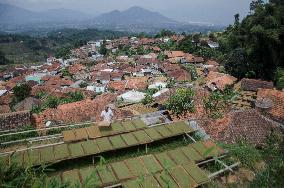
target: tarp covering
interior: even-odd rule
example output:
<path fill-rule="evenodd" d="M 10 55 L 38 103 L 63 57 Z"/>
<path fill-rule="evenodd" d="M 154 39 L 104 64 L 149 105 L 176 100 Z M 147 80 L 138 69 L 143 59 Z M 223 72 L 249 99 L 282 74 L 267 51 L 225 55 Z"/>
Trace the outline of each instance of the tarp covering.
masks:
<path fill-rule="evenodd" d="M 167 83 L 163 82 L 156 82 L 156 83 L 149 85 L 149 87 L 147 88 L 152 89 L 165 88 L 166 88 Z"/>
<path fill-rule="evenodd" d="M 118 100 L 122 100 L 121 99 L 125 102 L 136 103 L 140 102 L 144 99 L 146 94 L 142 92 L 134 91 L 131 91 L 127 92 L 119 96 L 118 95 Z"/>

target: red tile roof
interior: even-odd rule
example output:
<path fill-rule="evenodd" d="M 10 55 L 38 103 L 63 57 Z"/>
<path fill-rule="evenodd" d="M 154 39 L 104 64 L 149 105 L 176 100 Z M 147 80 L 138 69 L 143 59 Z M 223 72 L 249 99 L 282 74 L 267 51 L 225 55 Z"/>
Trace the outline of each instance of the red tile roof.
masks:
<path fill-rule="evenodd" d="M 215 85 L 218 89 L 223 90 L 225 89 L 225 86 L 229 85 L 233 85 L 237 80 L 238 79 L 234 77 L 229 75 L 217 72 L 210 71 L 206 79 L 207 79 L 207 83 L 206 85 L 211 88 L 211 85 Z"/>
<path fill-rule="evenodd" d="M 241 89 L 245 91 L 256 91 L 261 88 L 266 89 L 273 89 L 273 82 L 264 81 L 260 80 L 252 79 L 242 79 L 241 82 Z"/>
<path fill-rule="evenodd" d="M 128 89 L 132 90 L 133 89 L 139 90 L 143 90 L 148 88 L 148 85 L 147 80 L 140 78 L 132 78 L 126 81 L 126 83 L 125 88 Z"/>
<path fill-rule="evenodd" d="M 165 54 L 168 58 L 171 58 L 182 57 L 186 54 L 184 52 L 180 51 L 166 51 Z"/>
<path fill-rule="evenodd" d="M 162 69 L 164 72 L 168 72 L 178 70 L 182 69 L 181 68 L 178 64 L 173 64 L 169 62 L 164 62 L 162 65 Z"/>
<path fill-rule="evenodd" d="M 267 120 L 262 116 L 255 110 L 248 110 L 244 111 L 235 111 L 226 114 L 224 118 L 216 120 L 200 120 L 199 125 L 205 129 L 206 133 L 210 135 L 214 139 L 227 143 L 235 143 L 241 139 L 246 139 L 250 143 L 254 144 L 259 145 L 266 143 L 266 138 L 270 133 L 271 129 L 278 129 L 276 125 L 271 122 Z"/>
<path fill-rule="evenodd" d="M 79 102 L 76 102 L 67 104 L 59 105 L 57 109 L 48 109 L 36 116 L 35 117 L 37 125 L 38 126 L 43 126 L 44 122 L 49 120 L 53 120 L 65 123 L 78 123 L 80 122 L 89 121 L 90 119 L 95 117 L 97 121 L 100 121 L 100 115 L 103 110 L 104 110 L 105 106 L 115 101 L 117 96 L 114 94 L 108 93 L 97 96 L 94 100 L 87 99 Z M 123 112 L 119 110 L 114 110 L 114 114 L 115 118 L 120 118 L 126 115 L 128 116 L 130 113 Z"/>
<path fill-rule="evenodd" d="M 73 65 L 69 67 L 68 66 L 68 70 L 71 74 L 75 74 L 81 71 L 81 70 L 85 70 L 87 68 L 85 66 L 79 63 L 77 63 Z"/>
<path fill-rule="evenodd" d="M 2 96 L 0 96 L 0 105 L 9 105 L 9 103 L 11 103 L 14 96 L 12 93 L 7 93 L 9 94 L 6 94 Z"/>
<path fill-rule="evenodd" d="M 74 82 L 71 80 L 67 78 L 62 78 L 58 76 L 52 76 L 54 77 L 50 77 L 49 80 L 44 83 L 45 86 L 55 86 L 59 87 L 64 86 L 69 86 L 73 84 Z"/>
<path fill-rule="evenodd" d="M 0 114 L 9 113 L 11 112 L 9 105 L 2 105 L 1 103 L 0 108 Z"/>
<path fill-rule="evenodd" d="M 219 66 L 219 63 L 215 62 L 217 61 L 212 60 L 208 60 L 206 63 L 206 64 L 214 66 Z"/>
<path fill-rule="evenodd" d="M 190 74 L 185 70 L 182 69 L 173 71 L 167 73 L 168 76 L 171 77 L 180 82 L 183 81 L 190 81 L 191 79 L 191 74 Z"/>
<path fill-rule="evenodd" d="M 284 122 L 284 93 L 283 91 L 268 89 L 259 89 L 257 93 L 257 99 L 270 99 L 272 102 L 272 107 L 266 110 L 265 109 L 265 114 L 277 121 L 278 121 L 283 124 Z"/>
<path fill-rule="evenodd" d="M 125 90 L 126 82 L 127 81 L 111 81 L 109 82 L 107 87 L 110 89 L 111 88 L 116 90 L 117 91 L 124 91 Z"/>

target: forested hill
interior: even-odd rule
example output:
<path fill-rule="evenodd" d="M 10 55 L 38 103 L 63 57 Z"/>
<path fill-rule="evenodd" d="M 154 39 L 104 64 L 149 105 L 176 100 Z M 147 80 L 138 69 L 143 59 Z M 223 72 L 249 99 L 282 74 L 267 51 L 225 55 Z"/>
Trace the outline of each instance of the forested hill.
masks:
<path fill-rule="evenodd" d="M 282 80 L 284 81 L 284 39 L 284 0 L 271 0 L 267 3 L 265 3 L 261 0 L 257 0 L 252 2 L 250 6 L 250 14 L 240 22 L 238 13 L 235 16 L 235 21 L 234 25 L 229 26 L 219 39 L 221 51 L 227 55 L 225 59 L 226 70 L 233 75 L 239 78 L 248 77 L 272 80 L 277 76 L 282 75 Z"/>
<path fill-rule="evenodd" d="M 32 37 L 27 35 L 13 34 L 0 34 L 0 65 L 15 63 L 19 64 L 26 63 L 32 63 L 41 61 L 45 61 L 49 55 L 56 55 L 60 56 L 62 51 L 66 51 L 66 50 L 81 46 L 85 43 L 90 40 L 106 39 L 110 39 L 122 36 L 128 35 L 128 33 L 113 31 L 108 31 L 93 29 L 86 29 L 82 30 L 76 29 L 63 29 L 47 33 L 47 36 L 37 37 Z"/>

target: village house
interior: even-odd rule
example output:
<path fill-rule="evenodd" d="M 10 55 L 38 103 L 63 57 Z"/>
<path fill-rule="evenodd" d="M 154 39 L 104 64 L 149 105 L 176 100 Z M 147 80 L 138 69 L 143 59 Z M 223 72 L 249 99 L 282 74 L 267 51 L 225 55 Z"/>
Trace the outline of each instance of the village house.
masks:
<path fill-rule="evenodd" d="M 245 91 L 253 91 L 255 92 L 259 89 L 273 89 L 274 85 L 273 86 L 273 82 L 264 81 L 260 80 L 252 79 L 242 79 L 241 82 L 241 89 Z"/>
<path fill-rule="evenodd" d="M 265 116 L 269 117 L 274 120 L 283 124 L 284 124 L 284 92 L 282 91 L 271 89 L 264 89 L 260 88 L 262 89 L 258 89 L 257 94 L 257 100 L 260 101 L 258 100 L 268 99 L 270 104 L 267 106 L 263 108 L 260 106 L 255 107 Z"/>
<path fill-rule="evenodd" d="M 270 134 L 273 129 L 276 130 L 280 128 L 274 123 L 264 118 L 260 113 L 253 109 L 249 110 L 241 111 L 233 111 L 227 114 L 221 119 L 208 121 L 204 120 L 198 121 L 199 126 L 205 129 L 206 133 L 210 135 L 214 139 L 222 141 L 226 143 L 235 143 L 239 140 L 243 139 L 250 143 L 255 145 L 262 146 L 266 143 L 267 136 Z"/>
<path fill-rule="evenodd" d="M 186 53 L 182 58 L 181 56 L 180 62 L 183 64 L 188 64 L 186 63 L 191 64 L 195 64 L 204 63 L 204 59 L 202 57 L 191 55 L 193 54 Z"/>
<path fill-rule="evenodd" d="M 107 71 L 100 71 L 96 72 L 93 72 L 92 75 L 92 80 L 97 83 L 99 83 L 105 85 L 111 80 L 111 72 Z"/>
<path fill-rule="evenodd" d="M 224 90 L 226 86 L 230 86 L 234 84 L 237 80 L 238 79 L 234 77 L 227 74 L 216 72 L 210 71 L 207 77 L 206 78 L 206 87 L 208 87 L 211 91 L 220 90 Z"/>
<path fill-rule="evenodd" d="M 110 75 L 112 81 L 121 81 L 123 79 L 124 73 L 122 71 L 118 70 L 111 72 Z"/>

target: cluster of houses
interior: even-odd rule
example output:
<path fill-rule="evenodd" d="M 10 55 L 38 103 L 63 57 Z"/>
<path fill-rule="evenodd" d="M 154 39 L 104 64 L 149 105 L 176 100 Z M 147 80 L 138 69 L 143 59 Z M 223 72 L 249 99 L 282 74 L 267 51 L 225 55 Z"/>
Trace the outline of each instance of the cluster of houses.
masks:
<path fill-rule="evenodd" d="M 164 104 L 171 95 L 175 93 L 176 89 L 182 87 L 192 87 L 196 92 L 195 100 L 197 111 L 183 118 L 199 119 L 202 128 L 215 138 L 227 141 L 231 134 L 229 130 L 233 130 L 235 135 L 249 134 L 251 132 L 245 132 L 244 128 L 238 120 L 244 116 L 252 130 L 262 130 L 259 134 L 263 137 L 268 134 L 268 130 L 272 127 L 281 127 L 284 122 L 284 92 L 273 89 L 273 83 L 259 80 L 246 79 L 239 81 L 232 76 L 221 72 L 221 65 L 216 61 L 181 51 L 162 50 L 161 45 L 170 42 L 178 43 L 185 37 L 179 34 L 171 37 L 154 39 L 150 38 L 123 37 L 112 40 L 91 41 L 79 48 L 71 50 L 70 59 L 57 59 L 51 56 L 44 64 L 29 67 L 19 66 L 0 72 L 0 114 L 9 113 L 15 111 L 32 110 L 33 106 L 41 104 L 49 96 L 64 98 L 68 92 L 80 92 L 85 96 L 82 101 L 66 104 L 60 104 L 57 108 L 44 110 L 38 114 L 33 114 L 34 121 L 38 127 L 45 126 L 46 121 L 54 121 L 62 123 L 80 122 L 90 120 L 97 121 L 101 112 L 106 105 L 112 104 L 116 106 L 114 110 L 116 118 L 134 115 L 131 111 L 124 108 L 120 109 L 117 104 L 123 102 L 128 104 L 141 103 L 150 89 L 156 89 L 152 96 L 155 104 Z M 265 98 L 270 101 L 270 106 L 262 109 L 260 105 L 249 105 L 250 109 L 235 108 L 225 115 L 226 120 L 216 120 L 212 121 L 204 120 L 204 109 L 202 109 L 202 97 L 208 95 L 211 91 L 218 90 L 223 91 L 227 86 L 231 86 L 242 92 L 251 92 L 255 93 L 254 103 L 261 103 L 261 99 Z M 25 83 L 31 87 L 30 98 L 25 99 L 18 104 L 11 105 L 13 101 L 13 87 Z M 143 53 L 119 53 L 125 46 L 129 51 L 136 52 L 142 49 Z M 196 72 L 197 79 L 193 79 L 193 72 L 185 68 L 188 65 L 193 66 Z M 99 54 L 103 44 L 108 51 L 108 55 Z M 214 48 L 218 48 L 218 43 L 209 43 Z M 45 94 L 46 98 L 38 98 L 40 94 Z M 264 128 L 258 128 L 259 120 Z M 264 140 L 257 138 L 255 142 L 261 142 Z M 253 114 L 248 116 L 245 114 Z"/>

